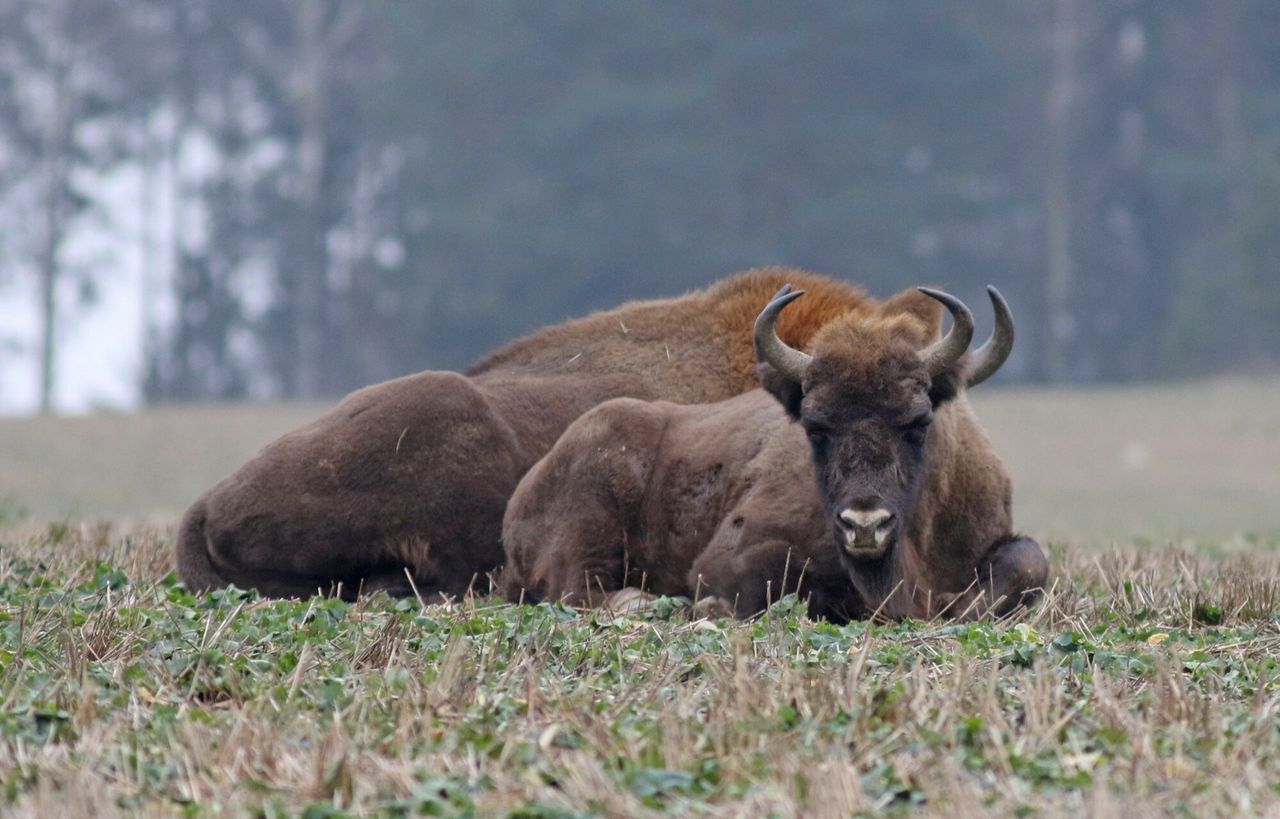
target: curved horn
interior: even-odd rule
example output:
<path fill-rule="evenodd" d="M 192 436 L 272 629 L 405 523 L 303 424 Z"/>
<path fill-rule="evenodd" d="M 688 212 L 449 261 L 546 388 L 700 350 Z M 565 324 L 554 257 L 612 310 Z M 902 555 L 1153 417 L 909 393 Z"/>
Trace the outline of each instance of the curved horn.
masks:
<path fill-rule="evenodd" d="M 987 289 L 995 315 L 995 327 L 989 340 L 976 350 L 973 355 L 973 365 L 965 387 L 971 388 L 983 382 L 995 374 L 1007 359 L 1013 346 L 1015 335 L 1013 318 L 1008 304 L 996 288 L 989 285 Z"/>
<path fill-rule="evenodd" d="M 972 339 L 974 328 L 973 316 L 966 306 L 958 299 L 946 293 L 928 288 L 920 287 L 919 291 L 943 304 L 951 313 L 953 320 L 953 326 L 946 336 L 923 350 L 919 353 L 921 360 L 931 377 L 937 376 L 961 357 L 967 350 Z"/>
<path fill-rule="evenodd" d="M 761 312 L 755 321 L 754 338 L 755 350 L 759 361 L 770 364 L 781 374 L 797 383 L 801 383 L 807 368 L 812 360 L 811 356 L 787 345 L 777 336 L 776 325 L 781 311 L 794 300 L 804 295 L 806 291 L 793 291 L 790 284 L 785 284 Z"/>

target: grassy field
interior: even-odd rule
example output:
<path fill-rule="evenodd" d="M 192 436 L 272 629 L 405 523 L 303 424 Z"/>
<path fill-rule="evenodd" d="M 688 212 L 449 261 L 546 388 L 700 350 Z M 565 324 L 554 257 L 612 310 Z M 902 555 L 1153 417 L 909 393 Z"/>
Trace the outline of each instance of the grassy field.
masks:
<path fill-rule="evenodd" d="M 233 590 L 193 598 L 171 576 L 173 517 L 192 496 L 271 436 L 315 413 L 315 408 L 169 410 L 144 416 L 0 422 L 0 685 L 0 810 L 19 815 L 505 815 L 539 817 L 582 815 L 842 816 L 853 815 L 1280 815 L 1280 414 L 1280 387 L 1242 382 L 1089 392 L 993 391 L 977 397 L 980 412 L 1016 477 L 1021 523 L 1050 542 L 1055 584 L 1043 605 L 1018 622 L 866 624 L 839 627 L 806 619 L 802 605 L 787 599 L 751 623 L 693 620 L 672 601 L 632 614 L 511 606 L 480 597 L 448 606 L 389 600 L 269 602 Z"/>

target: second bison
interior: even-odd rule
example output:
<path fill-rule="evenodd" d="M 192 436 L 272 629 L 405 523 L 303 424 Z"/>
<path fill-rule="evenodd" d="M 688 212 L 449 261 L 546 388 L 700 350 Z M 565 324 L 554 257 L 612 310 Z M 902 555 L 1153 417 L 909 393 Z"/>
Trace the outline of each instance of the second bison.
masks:
<path fill-rule="evenodd" d="M 757 320 L 755 342 L 765 389 L 719 403 L 687 406 L 629 399 L 610 401 L 579 418 L 518 486 L 505 515 L 503 537 L 507 560 L 503 591 L 510 600 L 561 600 L 576 605 L 615 604 L 651 593 L 694 596 L 713 609 L 751 615 L 786 592 L 808 597 L 811 613 L 842 621 L 878 613 L 890 618 L 1003 614 L 1035 599 L 1047 577 L 1048 563 L 1039 545 L 1012 529 L 1010 480 L 968 403 L 964 390 L 991 376 L 1007 356 L 1013 341 L 1012 317 L 996 290 L 990 291 L 998 322 L 991 340 L 973 355 L 967 352 L 973 332 L 973 316 L 958 299 L 932 290 L 908 291 L 884 303 L 863 305 L 820 329 L 807 354 L 781 342 L 774 329 L 781 310 L 803 293 L 781 290 Z M 950 311 L 955 326 L 940 340 L 942 304 Z"/>

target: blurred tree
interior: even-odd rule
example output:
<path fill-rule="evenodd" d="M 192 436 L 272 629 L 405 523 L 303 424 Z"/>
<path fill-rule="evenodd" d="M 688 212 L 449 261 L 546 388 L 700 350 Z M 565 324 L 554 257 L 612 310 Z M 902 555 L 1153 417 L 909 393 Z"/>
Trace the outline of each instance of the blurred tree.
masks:
<path fill-rule="evenodd" d="M 1165 374 L 1201 373 L 1230 368 L 1274 368 L 1280 360 L 1280 252 L 1276 237 L 1280 235 L 1280 52 L 1274 46 L 1274 32 L 1280 24 L 1280 5 L 1256 0 L 1207 5 L 1183 34 L 1183 57 L 1200 60 L 1187 67 L 1186 100 L 1194 104 L 1183 124 L 1195 137 L 1201 163 L 1177 166 L 1184 189 L 1179 191 L 1181 250 L 1168 280 L 1175 293 L 1173 318 L 1163 334 Z"/>
<path fill-rule="evenodd" d="M 236 396 L 247 394 L 310 397 L 342 391 L 360 380 L 360 344 L 342 344 L 362 331 L 343 299 L 359 300 L 358 276 L 384 242 L 388 148 L 376 139 L 377 122 L 361 110 L 363 97 L 371 92 L 380 63 L 371 53 L 365 7 L 349 0 L 253 4 L 230 16 L 213 0 L 184 0 L 168 5 L 170 81 L 166 87 L 163 135 L 175 206 L 173 257 L 174 318 L 151 354 L 146 393 L 154 400 Z"/>
<path fill-rule="evenodd" d="M 366 5 L 355 0 L 312 0 L 300 3 L 256 4 L 236 21 L 237 42 L 247 56 L 255 87 L 266 107 L 270 135 L 283 152 L 271 186 L 263 189 L 278 231 L 274 244 L 275 294 L 262 327 L 262 337 L 285 395 L 311 398 L 348 387 L 354 374 L 342 368 L 350 364 L 334 331 L 361 329 L 344 327 L 341 307 L 335 302 L 336 289 L 349 290 L 353 272 L 372 252 L 370 238 L 362 234 L 376 219 L 377 196 L 370 198 L 373 157 L 381 153 L 377 124 L 363 107 L 365 96 L 378 86 L 380 61 Z"/>
<path fill-rule="evenodd" d="M 0 1 L 0 187 L 8 205 L 5 250 L 14 267 L 32 270 L 37 283 L 39 310 L 39 409 L 46 413 L 54 407 L 59 336 L 66 314 L 64 299 L 73 294 L 80 305 L 93 300 L 99 269 L 74 265 L 67 255 L 67 243 L 77 221 L 95 204 L 82 179 L 87 170 L 103 168 L 120 154 L 114 138 L 122 85 L 103 56 L 121 29 L 116 16 L 120 5 L 109 0 L 51 0 L 35 5 L 17 0 Z"/>
<path fill-rule="evenodd" d="M 133 75 L 140 82 L 150 81 L 154 106 L 142 123 L 144 149 L 139 157 L 147 172 L 149 203 L 158 219 L 161 199 L 170 211 L 166 236 L 147 236 L 148 282 L 167 281 L 171 301 L 164 327 L 154 306 L 148 320 L 144 395 L 151 401 L 242 397 L 247 391 L 249 377 L 245 351 L 237 348 L 236 339 L 247 332 L 243 303 L 249 283 L 244 274 L 258 231 L 255 187 L 262 170 L 254 165 L 251 146 L 261 135 L 255 99 L 247 92 L 241 60 L 225 17 L 210 0 L 176 0 L 136 6 L 139 24 L 149 20 L 156 46 L 148 51 L 151 59 Z"/>

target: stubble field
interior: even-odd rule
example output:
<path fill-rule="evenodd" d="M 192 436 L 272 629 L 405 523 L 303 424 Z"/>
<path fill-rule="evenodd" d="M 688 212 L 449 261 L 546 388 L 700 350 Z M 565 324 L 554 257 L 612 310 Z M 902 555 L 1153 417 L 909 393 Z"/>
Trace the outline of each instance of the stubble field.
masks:
<path fill-rule="evenodd" d="M 1089 392 L 988 391 L 974 400 L 1015 477 L 1020 525 L 1049 544 L 1055 584 L 1040 608 L 1015 623 L 831 624 L 808 621 L 801 604 L 786 599 L 752 622 L 694 621 L 674 602 L 629 614 L 511 606 L 480 597 L 447 604 L 409 599 L 269 601 L 232 590 L 194 598 L 171 575 L 170 543 L 175 516 L 192 496 L 277 433 L 316 414 L 307 407 L 193 409 L 77 420 L 0 422 L 0 807 L 27 815 L 573 815 L 1121 815 L 1274 815 L 1280 812 L 1280 470 L 1280 387 L 1251 381 Z"/>

